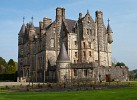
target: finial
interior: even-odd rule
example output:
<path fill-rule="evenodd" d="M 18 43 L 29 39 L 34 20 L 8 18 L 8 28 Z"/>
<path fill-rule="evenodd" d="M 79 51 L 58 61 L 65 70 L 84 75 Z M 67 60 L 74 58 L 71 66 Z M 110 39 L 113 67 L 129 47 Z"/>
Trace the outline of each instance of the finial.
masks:
<path fill-rule="evenodd" d="M 33 23 L 33 21 L 34 17 L 32 15 L 31 19 Z"/>
<path fill-rule="evenodd" d="M 23 15 L 23 25 L 24 23 L 25 17 Z"/>
<path fill-rule="evenodd" d="M 109 20 L 110 22 L 109 17 L 107 21 L 108 21 L 108 25 L 109 24 Z"/>
<path fill-rule="evenodd" d="M 89 10 L 87 8 L 87 14 L 89 14 Z"/>

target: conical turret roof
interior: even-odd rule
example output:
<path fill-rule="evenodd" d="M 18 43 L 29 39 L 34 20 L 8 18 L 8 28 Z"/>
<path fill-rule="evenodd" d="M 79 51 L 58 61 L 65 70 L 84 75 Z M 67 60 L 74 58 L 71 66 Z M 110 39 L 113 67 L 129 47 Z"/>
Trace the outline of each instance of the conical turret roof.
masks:
<path fill-rule="evenodd" d="M 107 28 L 107 33 L 113 33 L 111 28 L 109 24 L 109 22 Z"/>
<path fill-rule="evenodd" d="M 28 23 L 30 24 L 30 29 L 35 29 L 33 22 Z"/>
<path fill-rule="evenodd" d="M 62 43 L 59 54 L 57 58 L 57 62 L 65 62 L 63 63 L 67 62 L 70 62 L 70 60 L 65 47 L 64 43 Z"/>
<path fill-rule="evenodd" d="M 25 33 L 25 24 L 23 23 L 22 25 L 19 33 Z"/>
<path fill-rule="evenodd" d="M 108 24 L 107 29 L 107 33 L 113 33 L 111 28 L 109 24 L 109 20 L 110 21 L 108 18 Z"/>

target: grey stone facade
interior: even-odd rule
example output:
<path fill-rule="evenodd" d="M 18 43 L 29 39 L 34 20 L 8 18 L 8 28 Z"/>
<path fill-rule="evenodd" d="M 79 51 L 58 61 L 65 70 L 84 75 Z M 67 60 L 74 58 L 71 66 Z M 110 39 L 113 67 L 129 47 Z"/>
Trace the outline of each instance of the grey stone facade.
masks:
<path fill-rule="evenodd" d="M 22 80 L 28 81 L 32 80 L 38 82 L 63 82 L 67 80 L 71 81 L 73 80 L 80 79 L 84 80 L 87 79 L 92 81 L 96 80 L 97 81 L 101 80 L 104 81 L 108 80 L 108 78 L 112 80 L 119 80 L 124 81 L 128 80 L 128 68 L 124 66 L 123 67 L 117 66 L 116 67 L 112 66 L 112 53 L 111 46 L 113 41 L 112 36 L 113 33 L 109 23 L 108 24 L 107 29 L 104 24 L 103 17 L 103 13 L 100 11 L 96 11 L 95 16 L 95 22 L 92 18 L 89 12 L 87 11 L 86 15 L 82 17 L 82 13 L 79 13 L 79 18 L 76 20 L 66 19 L 65 14 L 65 8 L 56 8 L 56 17 L 54 22 L 49 18 L 43 18 L 43 21 L 39 21 L 39 27 L 35 27 L 32 21 L 26 24 L 23 24 L 18 35 L 18 66 L 19 66 L 18 70 L 20 82 Z"/>

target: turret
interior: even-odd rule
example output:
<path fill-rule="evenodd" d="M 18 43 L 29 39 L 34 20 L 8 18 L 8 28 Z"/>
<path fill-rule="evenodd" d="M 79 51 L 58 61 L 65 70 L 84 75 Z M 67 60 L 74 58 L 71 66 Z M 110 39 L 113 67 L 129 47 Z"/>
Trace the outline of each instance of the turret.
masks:
<path fill-rule="evenodd" d="M 56 60 L 57 66 L 57 78 L 58 82 L 64 82 L 69 79 L 70 81 L 70 75 L 72 75 L 68 72 L 70 72 L 70 60 L 65 47 L 64 43 L 62 43 L 58 57 L 57 58 L 57 62 Z"/>
<path fill-rule="evenodd" d="M 18 39 L 19 38 L 18 44 L 20 44 L 18 45 L 23 44 L 23 38 L 25 34 L 25 28 L 26 28 L 24 23 L 24 19 L 25 19 L 23 16 L 23 23 L 20 30 L 18 35 L 19 35 Z"/>
<path fill-rule="evenodd" d="M 29 38 L 32 43 L 34 40 L 34 36 L 36 35 L 35 30 L 36 30 L 34 26 L 33 22 L 29 22 L 28 24 L 29 28 Z"/>
<path fill-rule="evenodd" d="M 24 23 L 25 17 L 23 17 L 23 23 L 19 32 L 20 37 L 22 35 L 24 35 L 25 31 L 25 24 Z"/>
<path fill-rule="evenodd" d="M 105 43 L 104 39 L 105 31 L 104 33 L 104 28 L 103 15 L 102 11 L 96 11 L 96 27 L 97 31 L 96 29 L 97 33 L 97 47 L 98 51 L 97 49 L 98 53 L 98 66 L 103 65 L 103 63 L 102 63 L 104 60 L 103 61 L 104 57 L 100 55 L 102 54 L 100 53 L 104 52 L 105 48 L 104 43 Z"/>
<path fill-rule="evenodd" d="M 99 51 L 104 51 L 104 42 L 105 42 L 103 38 L 105 37 L 103 36 L 107 33 L 104 32 L 104 26 L 103 15 L 102 11 L 96 11 L 96 19 L 97 33 L 97 40 L 99 45 L 98 46 Z"/>
<path fill-rule="evenodd" d="M 83 18 L 82 17 L 82 13 L 79 13 L 79 19 Z"/>
<path fill-rule="evenodd" d="M 20 35 L 23 35 L 25 32 L 25 24 L 23 23 L 19 32 Z"/>
<path fill-rule="evenodd" d="M 108 38 L 108 42 L 110 45 L 113 41 L 112 37 L 112 33 L 113 33 L 111 28 L 109 24 L 109 20 L 110 21 L 108 18 L 108 22 L 107 31 L 108 36 L 107 40 Z"/>

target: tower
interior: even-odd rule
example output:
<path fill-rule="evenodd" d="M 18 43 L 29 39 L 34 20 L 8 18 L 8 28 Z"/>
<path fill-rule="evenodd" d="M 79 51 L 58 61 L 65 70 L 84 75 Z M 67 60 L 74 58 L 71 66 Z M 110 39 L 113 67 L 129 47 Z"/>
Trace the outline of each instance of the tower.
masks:
<path fill-rule="evenodd" d="M 107 56 L 108 62 L 108 66 L 112 66 L 112 46 L 111 48 L 113 40 L 112 37 L 112 33 L 113 33 L 111 28 L 109 24 L 109 20 L 110 22 L 109 18 L 108 20 L 107 33 Z"/>
<path fill-rule="evenodd" d="M 23 77 L 23 55 L 24 55 L 24 47 L 23 47 L 23 44 L 24 44 L 24 35 L 25 35 L 25 29 L 26 27 L 25 28 L 24 19 L 26 19 L 23 17 L 23 23 L 19 32 L 19 34 L 18 34 L 18 66 L 20 67 L 18 68 L 18 76 L 19 76 L 19 78 Z M 19 80 L 20 80 L 20 79 Z"/>
<path fill-rule="evenodd" d="M 57 9 L 56 7 L 56 49 L 57 51 L 56 52 L 58 56 L 58 52 L 60 48 L 62 40 L 61 36 L 61 32 L 62 24 L 63 20 L 65 20 L 65 9 L 63 8 L 58 7 Z"/>
<path fill-rule="evenodd" d="M 56 68 L 57 74 L 57 78 L 58 82 L 66 82 L 66 81 L 71 79 L 71 75 L 70 64 L 70 60 L 65 47 L 64 43 L 62 43 L 59 54 L 57 58 L 56 64 L 57 70 Z"/>
<path fill-rule="evenodd" d="M 105 61 L 105 47 L 106 43 L 105 45 L 105 39 L 104 38 L 106 34 L 105 33 L 104 26 L 103 17 L 103 13 L 100 11 L 96 11 L 96 25 L 97 39 L 97 50 L 98 54 L 97 52 L 98 56 L 97 58 L 99 59 L 97 59 L 99 67 L 100 66 L 105 64 L 104 59 Z"/>

